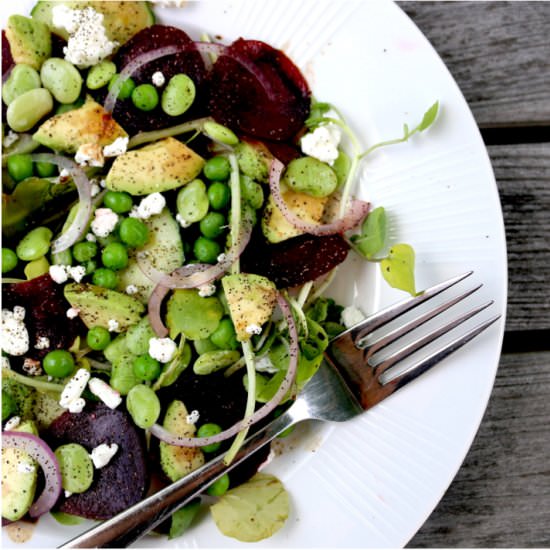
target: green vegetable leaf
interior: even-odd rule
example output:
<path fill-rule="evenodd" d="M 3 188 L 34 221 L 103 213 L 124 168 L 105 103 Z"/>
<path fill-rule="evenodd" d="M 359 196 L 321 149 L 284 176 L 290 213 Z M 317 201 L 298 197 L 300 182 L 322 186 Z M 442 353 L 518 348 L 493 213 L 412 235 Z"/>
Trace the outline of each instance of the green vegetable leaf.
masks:
<path fill-rule="evenodd" d="M 200 499 L 196 499 L 172 514 L 168 539 L 173 539 L 182 535 L 189 527 L 200 509 Z"/>
<path fill-rule="evenodd" d="M 383 249 L 386 241 L 387 227 L 387 217 L 384 207 L 378 207 L 369 214 L 363 222 L 360 235 L 352 239 L 352 241 L 359 252 L 368 259 L 370 259 Z"/>
<path fill-rule="evenodd" d="M 413 248 L 407 244 L 396 244 L 390 249 L 388 257 L 381 261 L 380 265 L 382 274 L 384 278 L 391 287 L 406 291 L 412 295 L 416 295 L 414 271 L 415 255 Z"/>
<path fill-rule="evenodd" d="M 190 345 L 184 340 L 186 339 L 182 337 L 176 353 L 173 359 L 164 365 L 161 374 L 152 387 L 153 390 L 156 391 L 161 388 L 173 384 L 190 363 L 192 355 L 192 351 Z"/>
<path fill-rule="evenodd" d="M 439 101 L 436 101 L 425 113 L 421 122 L 417 128 L 417 130 L 421 132 L 425 130 L 431 126 L 435 120 L 437 116 L 439 109 Z"/>

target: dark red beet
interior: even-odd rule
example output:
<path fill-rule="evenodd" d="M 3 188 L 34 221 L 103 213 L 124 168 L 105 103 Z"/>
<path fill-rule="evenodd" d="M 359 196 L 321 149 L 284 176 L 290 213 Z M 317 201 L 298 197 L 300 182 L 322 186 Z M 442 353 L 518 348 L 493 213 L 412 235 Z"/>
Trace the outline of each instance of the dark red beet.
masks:
<path fill-rule="evenodd" d="M 144 442 L 125 411 L 117 409 L 112 410 L 100 402 L 87 405 L 82 413 L 64 413 L 51 424 L 48 435 L 53 448 L 66 443 L 79 443 L 89 451 L 102 443 L 110 444 L 115 443 L 119 446 L 117 453 L 105 467 L 94 470 L 94 482 L 88 491 L 62 498 L 58 507 L 60 511 L 92 519 L 107 519 L 124 510 L 142 499 L 146 491 L 148 480 Z"/>
<path fill-rule="evenodd" d="M 340 235 L 321 236 L 302 235 L 274 244 L 262 243 L 259 237 L 254 237 L 258 242 L 249 244 L 241 258 L 241 267 L 243 271 L 255 273 L 266 276 L 279 287 L 289 287 L 303 284 L 315 279 L 329 271 L 345 260 L 350 247 Z"/>
<path fill-rule="evenodd" d="M 152 51 L 159 48 L 174 45 L 182 48 L 181 53 L 162 57 L 145 65 L 134 73 L 132 77 L 136 85 L 152 82 L 151 77 L 157 70 L 163 73 L 167 83 L 172 76 L 183 73 L 188 75 L 194 82 L 196 89 L 196 97 L 195 102 L 189 110 L 181 116 L 173 117 L 168 115 L 161 109 L 160 104 L 154 109 L 147 112 L 137 109 L 130 99 L 117 101 L 112 117 L 130 134 L 172 126 L 193 118 L 204 115 L 204 104 L 203 100 L 206 96 L 206 70 L 201 54 L 196 50 L 190 37 L 183 31 L 172 26 L 154 25 L 142 30 L 132 37 L 116 54 L 115 61 L 120 70 L 139 55 Z M 163 88 L 158 88 L 160 96 Z M 99 98 L 103 102 L 104 95 Z"/>
<path fill-rule="evenodd" d="M 2 30 L 2 75 L 6 74 L 7 71 L 14 65 L 14 61 L 11 52 L 10 46 L 8 41 L 4 30 Z"/>
<path fill-rule="evenodd" d="M 26 356 L 35 359 L 41 359 L 49 351 L 53 349 L 65 349 L 69 348 L 78 334 L 83 330 L 84 326 L 79 318 L 69 319 L 66 314 L 67 310 L 71 307 L 65 298 L 63 292 L 63 286 L 54 282 L 48 273 L 25 282 L 3 284 L 2 292 L 3 308 L 13 309 L 16 305 L 22 306 L 26 309 L 25 322 L 30 338 L 30 348 Z M 41 336 L 49 339 L 49 347 L 42 350 L 35 349 L 34 345 Z"/>
<path fill-rule="evenodd" d="M 228 47 L 227 52 L 216 60 L 210 76 L 211 80 L 209 110 L 216 120 L 235 130 L 258 138 L 276 141 L 285 141 L 290 139 L 302 128 L 310 108 L 310 91 L 307 83 L 300 71 L 284 53 L 260 41 L 239 39 Z"/>

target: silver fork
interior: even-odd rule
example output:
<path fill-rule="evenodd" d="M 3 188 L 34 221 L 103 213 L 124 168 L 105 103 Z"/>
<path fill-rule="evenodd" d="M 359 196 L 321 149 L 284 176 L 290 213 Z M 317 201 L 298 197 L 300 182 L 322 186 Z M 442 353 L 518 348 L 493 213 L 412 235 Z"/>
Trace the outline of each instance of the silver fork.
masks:
<path fill-rule="evenodd" d="M 375 357 L 383 349 L 461 301 L 481 287 L 481 284 L 435 307 L 371 342 L 369 338 L 376 330 L 397 319 L 410 310 L 428 301 L 470 276 L 471 271 L 427 289 L 419 296 L 406 299 L 375 314 L 342 333 L 331 341 L 322 365 L 286 412 L 248 438 L 232 463 L 227 467 L 223 462 L 223 455 L 218 456 L 200 468 L 121 513 L 65 543 L 62 548 L 125 547 L 133 543 L 205 490 L 213 482 L 292 425 L 305 420 L 346 421 L 369 409 L 428 370 L 478 335 L 497 320 L 501 315 L 496 315 L 484 321 L 423 357 L 399 374 L 391 376 L 392 367 L 490 306 L 492 301 L 470 310 L 424 336 L 418 338 L 378 362 Z"/>

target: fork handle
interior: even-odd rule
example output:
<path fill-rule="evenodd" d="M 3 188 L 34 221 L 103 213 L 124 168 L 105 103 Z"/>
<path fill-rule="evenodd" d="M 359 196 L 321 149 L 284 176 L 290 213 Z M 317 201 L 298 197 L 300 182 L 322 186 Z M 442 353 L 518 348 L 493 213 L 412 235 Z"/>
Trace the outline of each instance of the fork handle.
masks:
<path fill-rule="evenodd" d="M 198 469 L 108 520 L 72 539 L 58 548 L 100 548 L 104 547 L 119 548 L 127 547 L 145 535 L 176 511 L 202 492 L 225 473 L 231 470 L 249 456 L 271 441 L 279 434 L 300 420 L 289 409 L 246 440 L 233 461 L 228 465 L 223 463 L 224 455 L 219 455 Z"/>

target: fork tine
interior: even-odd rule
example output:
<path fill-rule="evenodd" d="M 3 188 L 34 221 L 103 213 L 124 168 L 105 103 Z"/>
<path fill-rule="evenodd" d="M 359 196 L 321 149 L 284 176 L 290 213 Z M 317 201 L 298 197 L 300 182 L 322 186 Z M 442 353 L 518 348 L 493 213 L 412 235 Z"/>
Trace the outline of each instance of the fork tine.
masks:
<path fill-rule="evenodd" d="M 465 313 L 430 333 L 422 337 L 401 349 L 389 357 L 374 366 L 375 375 L 379 377 L 386 371 L 409 356 L 437 339 L 451 330 L 474 316 L 494 303 L 493 301 L 490 301 Z"/>

